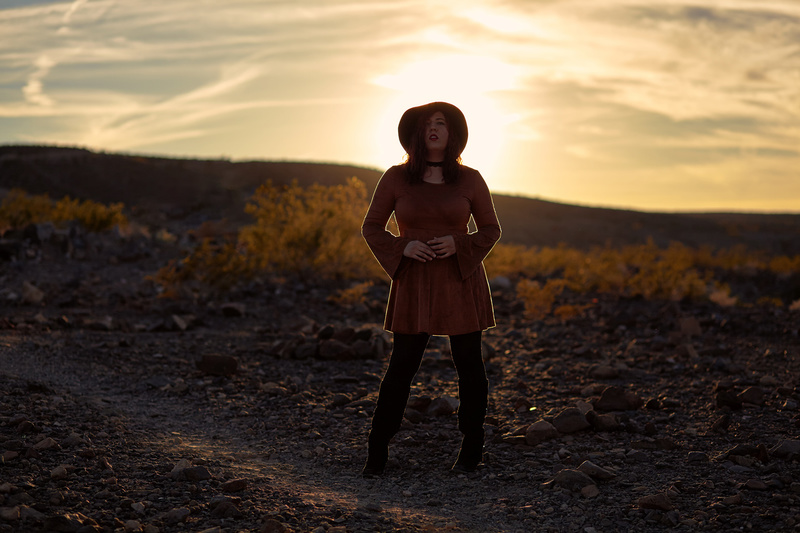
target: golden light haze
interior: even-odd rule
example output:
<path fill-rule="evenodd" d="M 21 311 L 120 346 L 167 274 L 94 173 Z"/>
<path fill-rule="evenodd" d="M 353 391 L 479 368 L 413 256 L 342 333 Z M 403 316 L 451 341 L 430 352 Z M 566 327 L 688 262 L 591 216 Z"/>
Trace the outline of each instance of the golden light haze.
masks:
<path fill-rule="evenodd" d="M 198 2 L 194 0 L 78 0 L 74 1 L 6 0 L 0 10 L 0 143 L 77 145 L 93 149 L 197 158 L 270 159 L 336 162 L 384 168 L 403 160 L 396 124 L 405 108 L 435 100 L 449 101 L 464 110 L 471 131 L 463 162 L 480 170 L 494 191 L 580 204 L 652 210 L 800 211 L 800 3 L 795 0 L 603 0 L 339 1 L 335 0 Z"/>

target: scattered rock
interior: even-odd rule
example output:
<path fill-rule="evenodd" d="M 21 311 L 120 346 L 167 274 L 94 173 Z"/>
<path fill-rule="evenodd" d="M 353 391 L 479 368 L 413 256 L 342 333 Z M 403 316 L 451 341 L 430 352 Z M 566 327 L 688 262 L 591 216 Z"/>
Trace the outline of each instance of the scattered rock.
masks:
<path fill-rule="evenodd" d="M 556 415 L 553 419 L 552 424 L 559 433 L 565 434 L 574 433 L 589 428 L 590 425 L 585 416 L 578 408 L 575 407 L 571 408 L 567 408 Z"/>
<path fill-rule="evenodd" d="M 752 387 L 748 387 L 737 396 L 737 400 L 743 404 L 751 404 L 759 406 L 764 405 L 766 393 L 761 387 L 754 386 Z"/>
<path fill-rule="evenodd" d="M 586 412 L 586 420 L 596 432 L 609 432 L 618 431 L 623 429 L 622 425 L 613 413 L 598 413 L 593 410 Z"/>
<path fill-rule="evenodd" d="M 752 490 L 756 490 L 760 491 L 767 490 L 768 487 L 766 483 L 759 479 L 748 479 L 744 485 L 746 489 Z"/>
<path fill-rule="evenodd" d="M 742 305 L 722 308 L 694 302 L 653 302 L 638 298 L 562 293 L 564 304 L 589 304 L 583 316 L 528 321 L 519 297 L 504 283 L 494 288 L 498 327 L 484 335 L 484 355 L 491 384 L 485 462 L 476 474 L 454 477 L 447 471 L 458 450 L 456 384 L 446 339 L 432 338 L 401 428 L 391 445 L 386 477 L 374 481 L 360 478 L 370 418 L 393 337 L 380 328 L 389 283 L 375 283 L 360 308 L 337 305 L 328 299 L 339 283 L 264 277 L 216 295 L 190 283 L 176 300 L 158 298 L 153 284 L 136 281 L 190 247 L 169 248 L 165 239 L 147 237 L 132 247 L 80 234 L 75 242 L 83 258 L 23 244 L 0 275 L 0 336 L 0 454 L 3 464 L 0 486 L 0 531 L 113 531 L 131 533 L 258 531 L 266 533 L 413 530 L 594 531 L 636 530 L 646 532 L 668 528 L 766 531 L 796 529 L 800 522 L 792 512 L 800 497 L 800 442 L 782 439 L 800 427 L 797 362 L 778 345 L 792 346 L 797 336 L 796 316 L 787 309 Z M 26 277 L 45 290 L 39 303 L 24 302 L 21 287 Z M 196 362 L 202 353 L 226 354 L 217 367 Z M 693 326 L 675 325 L 684 312 L 697 317 Z M 674 484 L 679 492 L 644 496 Z M 542 479 L 554 491 L 536 490 Z"/>
<path fill-rule="evenodd" d="M 618 378 L 620 374 L 619 369 L 609 365 L 600 365 L 595 367 L 590 370 L 590 374 L 594 379 L 603 380 L 607 380 L 614 379 Z"/>
<path fill-rule="evenodd" d="M 44 522 L 44 531 L 75 532 L 81 531 L 84 526 L 97 526 L 96 522 L 80 513 L 72 512 L 73 513 L 59 514 L 47 518 Z"/>
<path fill-rule="evenodd" d="M 587 486 L 596 485 L 595 481 L 585 473 L 578 470 L 570 469 L 563 469 L 557 473 L 553 479 L 543 484 L 547 488 L 559 487 L 574 492 L 579 492 Z"/>
<path fill-rule="evenodd" d="M 580 489 L 581 495 L 585 498 L 594 498 L 600 495 L 600 489 L 595 485 L 587 485 Z"/>
<path fill-rule="evenodd" d="M 594 479 L 604 481 L 612 479 L 617 476 L 613 472 L 598 466 L 590 461 L 587 460 L 582 462 L 578 469 L 580 471 Z"/>
<path fill-rule="evenodd" d="M 347 360 L 356 358 L 356 353 L 353 347 L 339 340 L 331 338 L 319 342 L 318 357 L 324 360 Z"/>
<path fill-rule="evenodd" d="M 246 312 L 246 305 L 242 303 L 229 302 L 222 305 L 221 309 L 223 316 L 228 317 L 241 317 L 245 316 Z"/>
<path fill-rule="evenodd" d="M 272 519 L 266 519 L 263 524 L 259 530 L 259 533 L 286 533 L 288 530 L 286 526 L 278 520 Z"/>
<path fill-rule="evenodd" d="M 690 463 L 705 463 L 709 461 L 709 457 L 706 453 L 699 451 L 690 451 L 687 457 L 687 461 Z"/>
<path fill-rule="evenodd" d="M 224 518 L 241 518 L 243 515 L 233 502 L 227 500 L 220 503 L 214 507 L 211 514 L 215 517 Z"/>
<path fill-rule="evenodd" d="M 638 499 L 638 506 L 642 509 L 652 509 L 664 511 L 671 511 L 674 507 L 672 501 L 667 493 L 659 493 L 657 494 L 644 496 Z"/>
<path fill-rule="evenodd" d="M 616 386 L 611 386 L 602 391 L 601 397 L 594 403 L 595 409 L 599 411 L 618 411 L 637 410 L 644 404 L 643 399 L 635 394 L 620 387 Z"/>
<path fill-rule="evenodd" d="M 730 413 L 724 413 L 713 423 L 711 427 L 711 431 L 715 433 L 725 433 L 730 425 Z"/>
<path fill-rule="evenodd" d="M 529 426 L 525 434 L 525 440 L 528 445 L 534 446 L 543 442 L 559 437 L 559 432 L 551 423 L 543 420 L 540 420 Z"/>
<path fill-rule="evenodd" d="M 167 523 L 174 524 L 187 522 L 191 514 L 190 510 L 186 508 L 176 508 L 168 511 L 164 518 Z"/>
<path fill-rule="evenodd" d="M 717 407 L 722 408 L 729 408 L 733 410 L 740 410 L 742 407 L 742 402 L 739 396 L 728 390 L 721 390 L 716 393 L 716 397 L 715 399 Z"/>
<path fill-rule="evenodd" d="M 688 338 L 694 337 L 698 337 L 702 335 L 702 329 L 698 320 L 694 317 L 685 317 L 680 319 L 680 328 L 681 334 Z"/>
<path fill-rule="evenodd" d="M 19 505 L 14 507 L 0 507 L 0 519 L 9 522 L 15 522 L 20 520 L 21 514 Z"/>
<path fill-rule="evenodd" d="M 45 293 L 34 285 L 28 281 L 24 281 L 22 285 L 22 301 L 27 304 L 34 305 L 38 305 L 43 302 L 45 297 Z"/>
<path fill-rule="evenodd" d="M 233 356 L 217 354 L 204 354 L 197 363 L 197 367 L 200 371 L 210 375 L 225 376 L 229 376 L 235 374 L 238 369 L 239 363 L 237 358 Z"/>
<path fill-rule="evenodd" d="M 177 480 L 198 481 L 202 481 L 210 479 L 213 477 L 206 467 L 201 465 L 194 466 L 189 460 L 181 459 L 175 466 L 170 473 L 171 478 Z"/>
<path fill-rule="evenodd" d="M 34 444 L 33 448 L 40 451 L 45 450 L 58 449 L 59 447 L 58 443 L 51 437 L 47 437 Z"/>
<path fill-rule="evenodd" d="M 231 480 L 224 483 L 220 487 L 223 492 L 230 493 L 240 492 L 246 490 L 248 486 L 247 480 L 243 479 L 234 479 L 236 480 Z"/>
<path fill-rule="evenodd" d="M 182 477 L 187 480 L 196 482 L 201 481 L 212 479 L 213 476 L 211 474 L 205 466 L 200 465 L 196 466 L 189 467 L 181 471 Z"/>
<path fill-rule="evenodd" d="M 800 440 L 791 439 L 782 441 L 770 450 L 769 454 L 774 457 L 784 459 L 792 459 L 800 457 Z"/>
<path fill-rule="evenodd" d="M 68 465 L 59 465 L 50 472 L 50 478 L 54 480 L 63 480 L 67 478 L 69 474 L 69 469 Z"/>
<path fill-rule="evenodd" d="M 769 459 L 769 453 L 766 447 L 762 444 L 757 445 L 749 444 L 739 444 L 726 452 L 722 457 L 729 458 L 732 456 L 749 456 L 759 460 L 763 463 L 766 463 Z"/>
<path fill-rule="evenodd" d="M 431 401 L 427 408 L 427 414 L 434 416 L 445 416 L 453 414 L 457 410 L 459 403 L 457 399 L 449 396 L 442 396 Z"/>

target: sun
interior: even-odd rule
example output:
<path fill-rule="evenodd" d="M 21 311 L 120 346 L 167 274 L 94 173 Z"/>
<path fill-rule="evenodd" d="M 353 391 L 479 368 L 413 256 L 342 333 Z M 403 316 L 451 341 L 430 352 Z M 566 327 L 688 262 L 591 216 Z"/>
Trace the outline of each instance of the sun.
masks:
<path fill-rule="evenodd" d="M 505 138 L 504 132 L 514 115 L 501 107 L 497 96 L 500 92 L 515 89 L 518 74 L 514 67 L 491 57 L 468 55 L 443 55 L 400 66 L 397 72 L 378 76 L 372 80 L 376 85 L 396 91 L 396 97 L 386 109 L 384 115 L 377 126 L 384 132 L 395 129 L 399 118 L 406 109 L 433 101 L 446 101 L 460 108 L 466 117 L 469 129 L 469 140 L 462 157 L 465 164 L 486 173 L 491 171 L 504 146 Z M 380 159 L 395 165 L 404 154 L 396 137 L 381 135 L 382 140 L 379 147 Z"/>

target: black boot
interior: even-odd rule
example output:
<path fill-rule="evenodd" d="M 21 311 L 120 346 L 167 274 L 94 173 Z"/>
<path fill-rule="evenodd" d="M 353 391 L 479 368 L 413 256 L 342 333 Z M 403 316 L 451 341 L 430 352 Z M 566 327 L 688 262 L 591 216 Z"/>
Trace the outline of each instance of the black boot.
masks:
<path fill-rule="evenodd" d="M 481 332 L 476 332 L 470 334 L 451 336 L 450 341 L 453 359 L 458 375 L 459 404 L 458 415 L 458 426 L 463 436 L 461 447 L 456 463 L 452 467 L 453 472 L 460 473 L 475 471 L 483 458 L 484 431 L 483 427 L 488 405 L 488 383 L 482 357 Z"/>
<path fill-rule="evenodd" d="M 484 379 L 479 379 L 474 381 L 460 380 L 459 385 L 461 399 L 458 412 L 458 422 L 459 429 L 463 435 L 461 446 L 457 460 L 452 469 L 455 473 L 474 472 L 483 459 L 484 436 L 484 422 L 487 410 L 488 396 L 488 381 Z"/>
<path fill-rule="evenodd" d="M 464 436 L 462 442 L 458 457 L 451 470 L 456 474 L 473 472 L 477 469 L 483 458 L 483 454 L 484 436 L 482 430 L 480 434 L 476 433 Z"/>
<path fill-rule="evenodd" d="M 388 458 L 388 446 L 390 441 L 400 428 L 403 419 L 412 381 L 418 369 L 429 338 L 428 334 L 409 335 L 395 334 L 393 351 L 388 369 L 381 382 L 368 441 L 368 457 L 362 475 L 368 478 L 383 474 Z"/>
<path fill-rule="evenodd" d="M 397 384 L 390 380 L 384 379 L 381 385 L 377 402 L 373 415 L 372 424 L 368 440 L 368 456 L 366 464 L 362 472 L 363 477 L 374 477 L 382 475 L 388 460 L 388 450 L 389 442 L 401 426 L 409 393 L 409 387 L 402 383 Z"/>
<path fill-rule="evenodd" d="M 378 477 L 383 475 L 388 459 L 388 442 L 374 438 L 371 433 L 369 440 L 368 455 L 366 463 L 362 471 L 362 476 L 367 478 Z"/>

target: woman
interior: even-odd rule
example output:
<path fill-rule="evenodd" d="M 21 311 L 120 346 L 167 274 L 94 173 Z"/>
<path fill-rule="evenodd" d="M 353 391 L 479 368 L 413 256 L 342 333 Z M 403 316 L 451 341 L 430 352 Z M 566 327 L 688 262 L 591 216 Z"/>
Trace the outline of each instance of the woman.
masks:
<path fill-rule="evenodd" d="M 380 179 L 362 226 L 362 234 L 372 252 L 392 281 L 384 327 L 394 333 L 394 344 L 388 368 L 381 383 L 368 441 L 368 458 L 362 473 L 365 477 L 381 475 L 387 463 L 389 441 L 400 428 L 412 383 L 431 335 L 449 335 L 453 363 L 457 369 L 459 393 L 458 425 L 463 437 L 458 459 L 451 469 L 456 472 L 471 472 L 477 468 L 483 457 L 484 424 L 488 397 L 488 383 L 481 353 L 482 331 L 495 326 L 490 290 L 482 262 L 502 234 L 487 185 L 478 171 L 461 164 L 461 155 L 468 137 L 466 120 L 458 107 L 442 102 L 434 102 L 406 110 L 398 124 L 399 140 L 407 153 L 406 163 L 389 168 Z M 386 230 L 386 224 L 394 212 L 401 236 L 395 236 Z M 478 232 L 467 233 L 470 215 L 474 220 Z"/>

